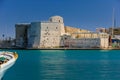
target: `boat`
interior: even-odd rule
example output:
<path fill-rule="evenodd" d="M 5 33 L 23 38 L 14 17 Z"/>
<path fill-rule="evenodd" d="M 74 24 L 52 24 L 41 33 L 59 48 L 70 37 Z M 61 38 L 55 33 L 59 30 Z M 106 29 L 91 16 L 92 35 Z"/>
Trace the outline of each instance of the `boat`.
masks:
<path fill-rule="evenodd" d="M 16 61 L 18 57 L 18 54 L 15 52 L 0 52 L 0 80 L 1 80 L 4 74 L 9 68 L 13 66 Z"/>

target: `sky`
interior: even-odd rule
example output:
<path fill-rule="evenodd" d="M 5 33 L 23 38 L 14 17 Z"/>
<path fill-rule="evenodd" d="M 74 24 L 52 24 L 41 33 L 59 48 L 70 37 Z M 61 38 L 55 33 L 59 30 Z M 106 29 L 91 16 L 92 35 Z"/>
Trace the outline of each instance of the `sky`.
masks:
<path fill-rule="evenodd" d="M 18 23 L 28 23 L 38 21 L 46 21 L 52 16 L 58 15 L 62 17 L 63 17 L 65 26 L 70 26 L 78 28 L 85 29 L 89 30 L 94 31 L 99 27 L 103 27 L 108 28 L 112 26 L 112 22 L 113 8 L 115 9 L 115 14 L 116 24 L 119 28 L 120 26 L 120 0 L 0 0 L 0 38 L 2 38 L 3 33 L 5 36 L 3 37 L 10 37 L 15 38 L 15 24 Z"/>

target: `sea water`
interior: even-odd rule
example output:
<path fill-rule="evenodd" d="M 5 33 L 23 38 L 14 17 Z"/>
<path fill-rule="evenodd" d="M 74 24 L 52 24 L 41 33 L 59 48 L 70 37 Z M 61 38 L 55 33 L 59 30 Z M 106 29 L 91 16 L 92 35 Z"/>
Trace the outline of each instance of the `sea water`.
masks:
<path fill-rule="evenodd" d="M 120 50 L 6 50 L 9 51 L 17 52 L 19 56 L 17 61 L 16 62 L 4 75 L 3 80 L 120 80 Z"/>

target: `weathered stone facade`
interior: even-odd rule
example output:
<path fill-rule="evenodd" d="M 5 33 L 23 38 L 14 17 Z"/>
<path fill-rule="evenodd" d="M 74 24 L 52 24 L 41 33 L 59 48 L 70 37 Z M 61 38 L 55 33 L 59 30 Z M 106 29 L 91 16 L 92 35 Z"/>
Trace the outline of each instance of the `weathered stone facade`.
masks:
<path fill-rule="evenodd" d="M 86 30 L 78 28 L 71 27 L 69 26 L 65 26 L 65 33 L 69 33 L 70 34 L 75 33 L 79 33 L 90 32 L 89 30 Z"/>
<path fill-rule="evenodd" d="M 76 47 L 85 48 L 102 47 L 106 47 L 106 49 L 109 45 L 109 35 L 105 33 L 106 34 L 94 33 L 87 30 L 77 28 L 66 26 L 64 28 L 64 22 L 62 17 L 58 16 L 52 16 L 54 17 L 50 17 L 48 21 L 44 22 L 43 21 L 41 22 L 32 22 L 29 24 L 23 24 L 25 23 L 20 24 L 16 24 L 16 46 L 23 47 L 34 48 L 38 49 L 36 48 L 47 48 L 64 47 Z"/>
<path fill-rule="evenodd" d="M 68 26 L 65 26 L 65 33 L 69 34 L 73 37 L 75 38 L 79 38 L 83 36 L 85 35 L 77 34 L 78 33 L 87 33 L 91 31 L 87 30 L 76 28 Z"/>
<path fill-rule="evenodd" d="M 99 34 L 101 33 L 95 33 L 92 32 L 88 33 L 76 33 L 80 35 L 85 35 L 79 38 L 74 38 L 73 36 L 65 35 L 62 36 L 62 41 L 61 41 L 63 45 L 63 46 L 73 48 L 108 48 L 109 46 L 109 35 L 107 33 L 103 33 Z"/>
<path fill-rule="evenodd" d="M 30 24 L 28 23 L 24 23 L 20 24 L 16 24 L 15 27 L 16 31 L 15 29 L 16 33 L 16 46 L 19 47 L 27 47 L 28 40 L 27 35 L 28 35 L 27 30 L 30 26 Z"/>
<path fill-rule="evenodd" d="M 62 17 L 58 16 L 54 16 L 50 18 L 49 21 L 45 22 L 33 22 L 32 21 L 31 26 L 28 30 L 28 35 L 29 33 L 28 38 L 28 47 L 37 48 L 47 48 L 51 47 L 49 48 L 55 47 L 59 47 L 60 45 L 60 36 L 64 34 L 65 34 L 63 19 Z"/>

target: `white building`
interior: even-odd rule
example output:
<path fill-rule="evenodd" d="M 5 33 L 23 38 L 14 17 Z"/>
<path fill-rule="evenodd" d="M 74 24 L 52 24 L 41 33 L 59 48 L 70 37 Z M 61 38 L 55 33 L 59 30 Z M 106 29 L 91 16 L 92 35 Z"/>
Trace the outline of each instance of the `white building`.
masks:
<path fill-rule="evenodd" d="M 49 21 L 45 22 L 33 22 L 31 23 L 31 27 L 28 28 L 28 47 L 35 48 L 46 48 L 59 47 L 60 45 L 60 40 L 61 40 L 60 38 L 62 37 L 59 37 L 65 33 L 64 27 L 63 18 L 59 16 L 54 16 L 50 18 Z"/>
<path fill-rule="evenodd" d="M 109 34 L 105 33 L 99 33 L 100 38 L 99 36 L 100 40 L 100 47 L 103 48 L 108 48 L 109 46 Z"/>
<path fill-rule="evenodd" d="M 76 33 L 80 35 L 81 35 L 83 37 L 78 38 L 75 38 L 73 35 L 73 37 L 69 35 L 63 35 L 61 39 L 62 39 L 61 42 L 62 45 L 66 47 L 77 48 L 108 48 L 109 46 L 109 35 L 106 33 L 95 33 L 89 32 L 91 33 L 87 32 L 89 33 Z M 82 35 L 85 35 L 83 36 Z"/>

